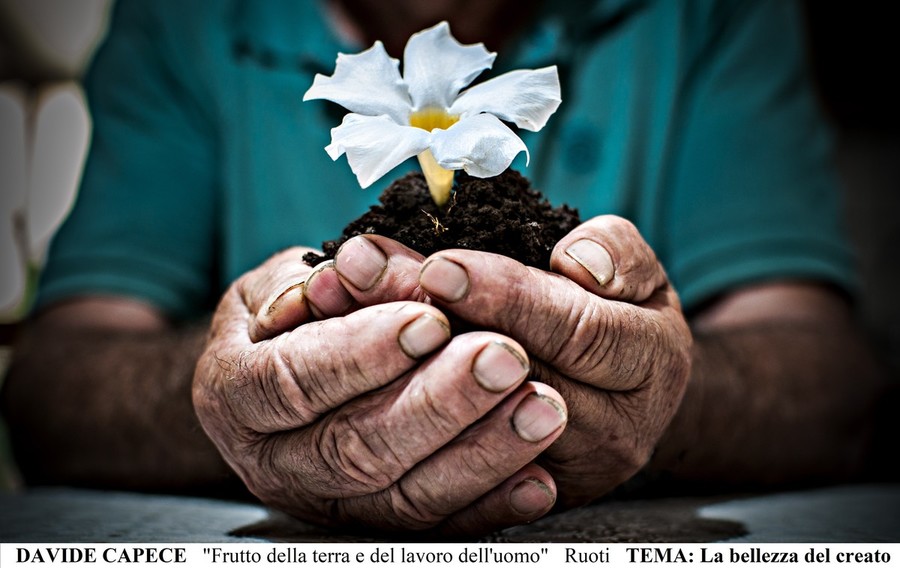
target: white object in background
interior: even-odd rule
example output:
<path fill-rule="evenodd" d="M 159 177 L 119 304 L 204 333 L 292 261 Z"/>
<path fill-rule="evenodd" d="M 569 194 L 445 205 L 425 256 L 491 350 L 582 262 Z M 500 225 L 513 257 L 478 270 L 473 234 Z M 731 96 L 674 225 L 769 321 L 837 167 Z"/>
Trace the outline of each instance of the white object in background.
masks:
<path fill-rule="evenodd" d="M 0 85 L 0 149 L 0 171 L 10 171 L 11 175 L 4 174 L 0 223 L 0 321 L 7 321 L 16 318 L 27 293 L 28 266 L 42 266 L 49 241 L 69 211 L 76 195 L 89 142 L 91 125 L 83 94 L 78 84 L 67 82 L 42 88 L 29 102 L 22 89 L 12 85 Z"/>
<path fill-rule="evenodd" d="M 106 29 L 109 9 L 113 0 L 0 0 L 0 22 L 13 43 L 15 52 L 27 59 L 27 64 L 41 77 L 75 78 L 80 75 Z"/>
<path fill-rule="evenodd" d="M 29 259 L 37 265 L 42 265 L 49 241 L 71 208 L 79 184 L 90 135 L 91 125 L 82 90 L 74 83 L 63 83 L 43 89 L 38 96 L 32 134 L 28 187 L 26 198 L 26 224 Z"/>
<path fill-rule="evenodd" d="M 0 170 L 2 177 L 0 193 L 0 315 L 13 311 L 24 299 L 26 280 L 26 268 L 24 236 L 24 207 L 27 184 L 26 126 L 27 98 L 23 86 L 12 83 L 0 84 Z"/>

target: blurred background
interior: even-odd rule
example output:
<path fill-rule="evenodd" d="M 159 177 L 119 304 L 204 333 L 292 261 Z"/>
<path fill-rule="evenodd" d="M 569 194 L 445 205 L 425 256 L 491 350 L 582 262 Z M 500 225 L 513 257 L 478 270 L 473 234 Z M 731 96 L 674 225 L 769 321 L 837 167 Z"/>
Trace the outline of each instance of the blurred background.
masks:
<path fill-rule="evenodd" d="M 0 385 L 8 363 L 17 323 L 25 316 L 49 240 L 69 209 L 74 197 L 90 135 L 90 120 L 78 80 L 106 29 L 111 0 L 0 0 Z M 19 483 L 9 455 L 4 427 L 0 421 L 0 488 L 13 488 Z"/>
<path fill-rule="evenodd" d="M 71 206 L 90 136 L 90 120 L 78 81 L 105 32 L 112 0 L 0 0 L 0 383 L 5 372 L 17 323 L 25 316 L 48 241 Z M 860 312 L 864 323 L 894 376 L 900 375 L 900 295 L 894 291 L 900 272 L 900 122 L 897 55 L 900 46 L 889 4 L 868 1 L 849 3 L 826 0 L 807 0 L 804 5 L 809 26 L 809 55 L 824 106 L 839 135 L 837 162 L 846 185 L 848 227 L 859 248 L 864 291 Z M 16 478 L 0 423 L 0 487 L 15 487 Z"/>

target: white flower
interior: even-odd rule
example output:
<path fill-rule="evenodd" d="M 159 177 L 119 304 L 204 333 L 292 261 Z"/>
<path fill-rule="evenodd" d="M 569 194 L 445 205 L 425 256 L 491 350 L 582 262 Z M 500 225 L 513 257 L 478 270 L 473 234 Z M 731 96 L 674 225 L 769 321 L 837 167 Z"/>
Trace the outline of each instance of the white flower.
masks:
<path fill-rule="evenodd" d="M 561 102 L 559 81 L 555 66 L 534 70 L 511 71 L 461 92 L 478 75 L 493 64 L 496 54 L 487 51 L 482 44 L 462 45 L 453 38 L 446 21 L 411 36 L 405 48 L 403 74 L 399 73 L 399 61 L 388 56 L 381 42 L 376 42 L 370 49 L 354 55 L 339 54 L 333 76 L 318 75 L 302 100 L 326 99 L 340 104 L 349 110 L 342 123 L 331 131 L 332 141 L 325 149 L 334 161 L 344 153 L 361 186 L 365 188 L 411 156 L 418 157 L 434 199 L 441 206 L 449 197 L 454 170 L 462 169 L 477 177 L 492 177 L 503 172 L 519 152 L 529 153 L 523 142 L 502 120 L 532 131 L 540 130 Z"/>

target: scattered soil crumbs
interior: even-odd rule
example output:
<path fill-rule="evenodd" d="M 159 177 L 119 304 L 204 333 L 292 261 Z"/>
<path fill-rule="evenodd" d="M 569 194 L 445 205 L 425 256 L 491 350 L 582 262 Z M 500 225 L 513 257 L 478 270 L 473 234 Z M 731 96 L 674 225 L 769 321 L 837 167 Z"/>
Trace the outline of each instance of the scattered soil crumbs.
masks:
<path fill-rule="evenodd" d="M 309 252 L 303 259 L 312 266 L 333 257 L 344 241 L 361 234 L 377 234 L 394 239 L 426 256 L 443 249 L 461 248 L 498 253 L 538 268 L 549 269 L 550 253 L 557 242 L 580 223 L 577 210 L 564 205 L 555 209 L 538 191 L 531 189 L 528 180 L 516 171 L 508 170 L 499 176 L 486 179 L 472 177 L 462 172 L 457 172 L 454 193 L 448 206 L 441 210 L 433 203 L 422 173 L 411 173 L 391 184 L 379 198 L 381 205 L 376 205 L 345 228 L 340 238 L 322 243 L 324 256 Z"/>

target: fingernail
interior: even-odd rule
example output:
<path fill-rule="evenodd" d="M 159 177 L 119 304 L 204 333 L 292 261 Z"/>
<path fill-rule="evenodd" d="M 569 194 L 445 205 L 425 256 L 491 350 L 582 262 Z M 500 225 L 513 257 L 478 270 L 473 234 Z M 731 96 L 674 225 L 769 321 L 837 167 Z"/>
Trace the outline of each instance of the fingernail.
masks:
<path fill-rule="evenodd" d="M 520 381 L 527 375 L 529 368 L 527 361 L 509 345 L 499 341 L 494 341 L 485 346 L 476 357 L 473 364 L 472 372 L 477 382 L 485 389 L 492 392 L 501 392 Z"/>
<path fill-rule="evenodd" d="M 425 264 L 420 273 L 420 284 L 430 295 L 447 302 L 454 302 L 463 298 L 469 290 L 469 281 L 467 273 L 463 267 L 456 263 L 437 256 Z"/>
<path fill-rule="evenodd" d="M 614 267 L 612 259 L 609 253 L 604 247 L 597 243 L 588 239 L 580 239 L 566 249 L 567 254 L 586 269 L 590 273 L 600 286 L 604 286 L 614 277 Z"/>
<path fill-rule="evenodd" d="M 566 419 L 565 411 L 555 400 L 543 395 L 534 393 L 524 398 L 513 414 L 512 424 L 519 437 L 528 442 L 537 442 L 543 440 L 562 426 Z"/>
<path fill-rule="evenodd" d="M 381 277 L 387 267 L 387 258 L 381 250 L 368 239 L 364 237 L 355 237 L 344 243 L 337 252 L 335 260 L 335 267 L 338 273 L 346 279 L 358 289 L 364 291 L 370 289 Z"/>
<path fill-rule="evenodd" d="M 548 486 L 539 480 L 534 478 L 529 478 L 515 486 L 509 495 L 510 505 L 515 511 L 521 515 L 531 515 L 548 510 L 555 502 L 556 498 L 554 494 Z"/>
<path fill-rule="evenodd" d="M 446 323 L 429 314 L 424 314 L 406 325 L 399 332 L 399 343 L 403 351 L 411 358 L 417 358 L 429 353 L 445 343 L 450 337 L 450 329 Z"/>
<path fill-rule="evenodd" d="M 278 311 L 282 309 L 286 304 L 295 299 L 300 300 L 303 296 L 304 281 L 287 287 L 260 309 L 257 315 L 258 319 L 269 319 L 275 317 Z"/>
<path fill-rule="evenodd" d="M 326 317 L 344 314 L 352 306 L 353 298 L 347 292 L 336 276 L 336 272 L 333 265 L 333 261 L 326 261 L 318 266 L 314 272 L 308 277 L 306 284 L 306 296 L 311 308 L 315 312 L 317 317 Z"/>

